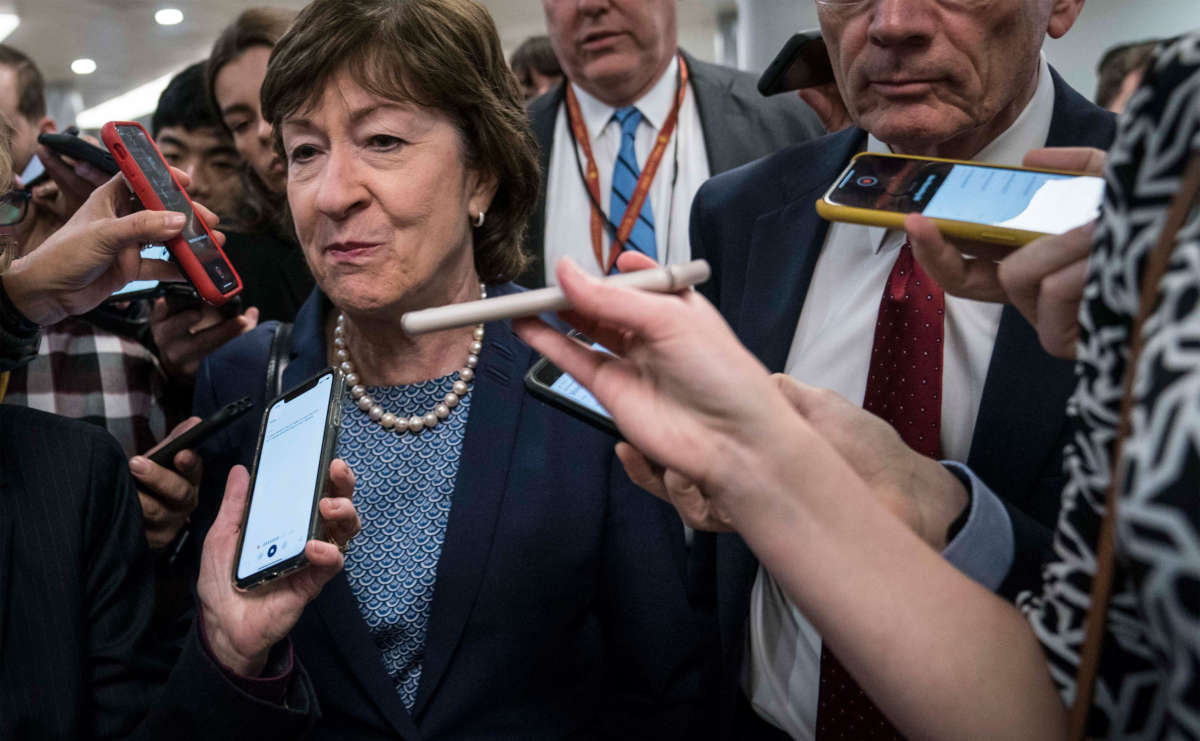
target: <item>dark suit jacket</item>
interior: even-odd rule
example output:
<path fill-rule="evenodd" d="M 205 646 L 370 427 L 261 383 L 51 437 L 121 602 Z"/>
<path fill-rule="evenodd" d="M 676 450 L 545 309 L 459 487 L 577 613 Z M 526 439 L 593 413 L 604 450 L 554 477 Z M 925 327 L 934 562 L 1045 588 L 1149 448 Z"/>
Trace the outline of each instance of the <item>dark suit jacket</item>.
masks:
<path fill-rule="evenodd" d="M 201 648 L 193 630 L 174 671 L 147 638 L 154 597 L 153 576 L 138 503 L 124 456 L 114 439 L 98 427 L 24 408 L 0 406 L 0 739 L 169 738 L 293 738 L 311 723 L 316 706 L 305 676 L 298 674 L 288 699 L 293 711 L 259 702 L 235 689 Z"/>
<path fill-rule="evenodd" d="M 713 278 L 701 290 L 716 304 L 744 344 L 773 372 L 782 372 L 828 225 L 815 211 L 815 203 L 864 143 L 867 132 L 853 128 L 785 150 L 705 183 L 694 201 L 690 231 L 694 256 L 712 262 Z M 1034 331 L 1013 307 L 1005 306 L 983 392 L 967 464 L 1003 498 L 1013 521 L 1017 557 L 1001 592 L 1009 597 L 1040 582 L 1040 565 L 1058 514 L 1063 476 L 1061 454 L 1066 434 L 1065 402 L 1074 386 L 1073 363 L 1049 357 L 1041 349 Z M 723 655 L 723 703 L 731 704 L 736 696 L 747 604 L 758 564 L 740 537 L 715 537 L 715 575 Z M 1052 71 L 1056 102 L 1047 145 L 1108 147 L 1115 133 L 1114 117 L 1085 100 Z M 698 538 L 697 555 L 705 563 L 703 550 L 714 547 L 713 536 Z"/>
<path fill-rule="evenodd" d="M 759 93 L 754 75 L 732 69 L 699 61 L 683 52 L 690 74 L 690 81 L 703 131 L 711 175 L 722 173 L 792 144 L 819 137 L 824 130 L 815 114 L 794 95 L 781 95 L 766 99 Z M 525 242 L 525 250 L 534 260 L 517 282 L 531 288 L 545 286 L 544 245 L 546 210 L 546 186 L 553 144 L 556 118 L 565 98 L 565 83 L 530 103 L 529 116 L 539 146 L 542 190 Z"/>
<path fill-rule="evenodd" d="M 682 527 L 672 509 L 630 484 L 612 452 L 614 439 L 530 397 L 523 386 L 523 375 L 536 358 L 503 321 L 487 324 L 447 530 L 439 562 L 420 685 L 412 715 L 405 711 L 343 574 L 336 577 L 306 611 L 292 635 L 297 653 L 315 681 L 323 718 L 316 735 L 321 738 L 528 739 L 571 737 L 672 738 L 688 733 L 700 700 L 705 649 L 715 641 L 714 621 L 691 613 L 682 582 L 685 556 Z M 196 412 L 202 415 L 245 393 L 262 402 L 265 359 L 272 327 L 264 326 L 224 346 L 205 361 L 198 375 Z M 328 301 L 316 292 L 297 317 L 294 351 L 283 384 L 286 389 L 327 365 L 323 330 Z M 231 463 L 250 464 L 259 422 L 249 414 L 205 450 L 205 464 L 222 478 Z M 489 288 L 489 296 L 515 290 L 515 286 Z M 206 487 L 202 496 L 211 507 L 215 493 Z"/>

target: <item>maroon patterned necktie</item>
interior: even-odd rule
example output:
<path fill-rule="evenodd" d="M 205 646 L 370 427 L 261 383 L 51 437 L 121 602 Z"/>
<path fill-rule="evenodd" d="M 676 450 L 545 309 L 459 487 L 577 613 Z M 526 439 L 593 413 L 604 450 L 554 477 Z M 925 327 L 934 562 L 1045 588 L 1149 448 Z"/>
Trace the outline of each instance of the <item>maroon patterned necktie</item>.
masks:
<path fill-rule="evenodd" d="M 928 277 L 913 258 L 911 248 L 907 242 L 902 248 L 889 276 L 880 305 L 863 407 L 891 424 L 909 446 L 926 456 L 940 458 L 940 432 L 944 315 L 944 296 L 941 287 Z M 819 741 L 856 741 L 868 739 L 903 739 L 833 655 L 823 646 L 820 667 L 820 681 L 815 738 Z"/>

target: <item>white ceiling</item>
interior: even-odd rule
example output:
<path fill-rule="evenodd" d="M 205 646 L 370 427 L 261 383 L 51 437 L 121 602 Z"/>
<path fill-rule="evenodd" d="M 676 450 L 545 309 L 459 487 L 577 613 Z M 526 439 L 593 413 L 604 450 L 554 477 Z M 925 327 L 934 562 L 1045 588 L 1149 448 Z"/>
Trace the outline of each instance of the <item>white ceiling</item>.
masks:
<path fill-rule="evenodd" d="M 85 108 L 206 57 L 216 35 L 244 8 L 267 4 L 298 9 L 306 3 L 302 0 L 40 0 L 17 0 L 0 5 L 14 5 L 21 20 L 20 26 L 5 42 L 29 54 L 37 62 L 51 88 L 78 90 Z M 506 48 L 511 50 L 529 35 L 545 32 L 541 4 L 535 0 L 481 0 L 492 11 Z M 733 0 L 680 0 L 680 43 L 702 58 L 712 58 L 716 7 L 733 5 Z M 179 8 L 184 14 L 184 22 L 174 26 L 160 26 L 153 21 L 154 11 L 164 7 Z M 92 75 L 80 76 L 70 72 L 70 63 L 81 56 L 95 59 L 98 68 Z"/>

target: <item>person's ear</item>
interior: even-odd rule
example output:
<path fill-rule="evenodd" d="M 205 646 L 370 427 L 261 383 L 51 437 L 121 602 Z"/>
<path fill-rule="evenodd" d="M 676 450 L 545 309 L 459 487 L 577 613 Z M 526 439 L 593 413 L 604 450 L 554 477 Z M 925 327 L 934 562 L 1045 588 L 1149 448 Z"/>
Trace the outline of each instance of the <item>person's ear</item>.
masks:
<path fill-rule="evenodd" d="M 1082 10 L 1085 0 L 1053 0 L 1051 8 L 1051 14 L 1048 22 L 1047 33 L 1051 38 L 1056 39 L 1060 38 L 1066 34 L 1074 24 Z"/>
<path fill-rule="evenodd" d="M 37 124 L 37 129 L 39 134 L 44 133 L 53 133 L 57 132 L 57 127 L 55 121 L 48 116 L 44 116 Z"/>
<path fill-rule="evenodd" d="M 489 170 L 473 170 L 469 173 L 468 190 L 468 208 L 472 214 L 488 211 L 498 189 L 498 178 Z"/>

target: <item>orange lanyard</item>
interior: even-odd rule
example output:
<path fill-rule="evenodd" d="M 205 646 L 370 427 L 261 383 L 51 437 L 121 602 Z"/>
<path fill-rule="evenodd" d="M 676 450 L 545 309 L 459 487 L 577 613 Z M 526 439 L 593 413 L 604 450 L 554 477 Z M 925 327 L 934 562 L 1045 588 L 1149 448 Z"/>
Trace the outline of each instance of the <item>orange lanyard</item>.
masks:
<path fill-rule="evenodd" d="M 680 54 L 678 58 L 679 70 L 676 100 L 666 120 L 657 135 L 656 142 L 639 177 L 633 195 L 626 208 L 623 218 L 614 235 L 607 261 L 603 254 L 603 229 L 606 218 L 600 207 L 599 174 L 580 107 L 572 86 L 568 84 L 566 98 L 569 122 L 576 141 L 584 151 L 586 162 L 585 185 L 588 189 L 591 201 L 591 217 L 590 230 L 594 256 L 604 275 L 609 274 L 631 233 L 639 216 L 677 122 L 679 112 L 686 95 L 688 72 L 685 61 Z"/>

